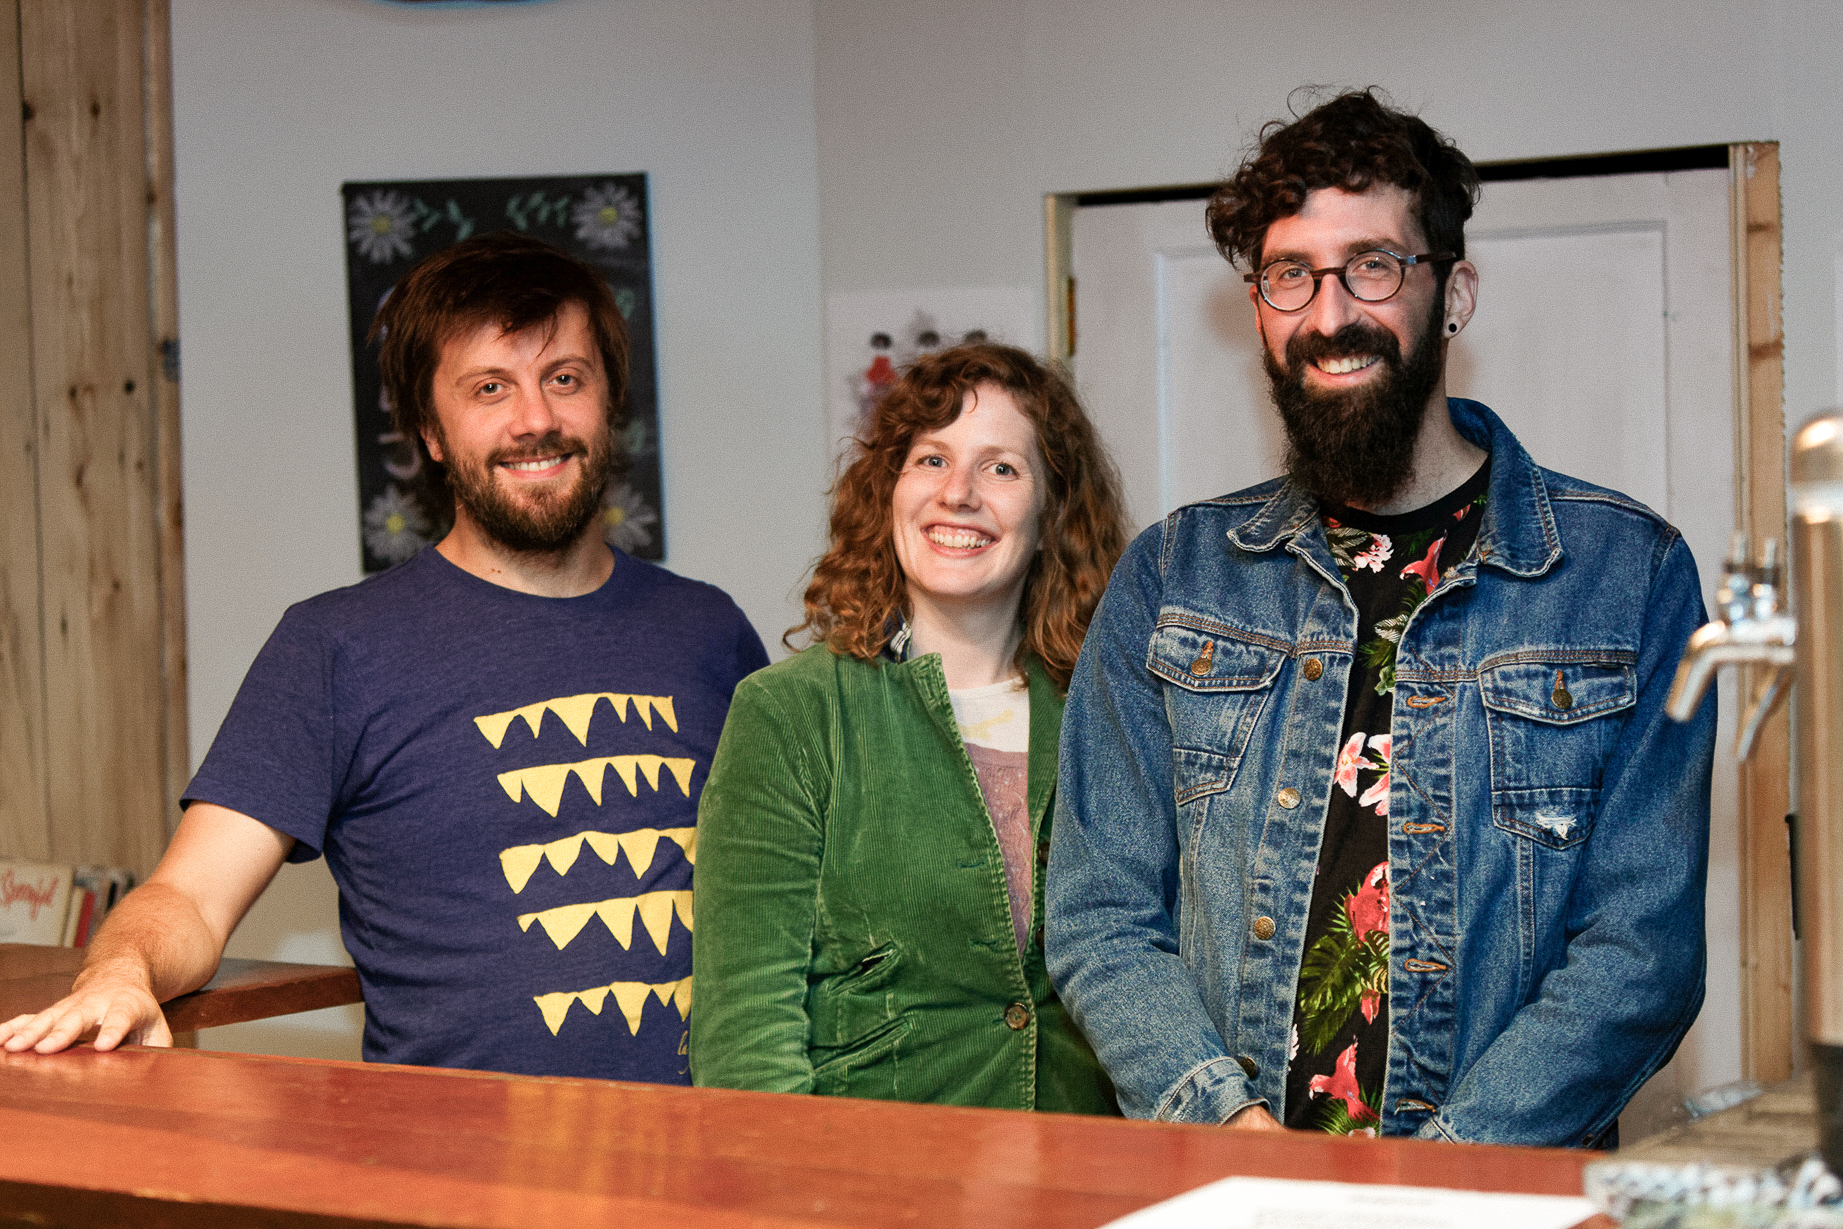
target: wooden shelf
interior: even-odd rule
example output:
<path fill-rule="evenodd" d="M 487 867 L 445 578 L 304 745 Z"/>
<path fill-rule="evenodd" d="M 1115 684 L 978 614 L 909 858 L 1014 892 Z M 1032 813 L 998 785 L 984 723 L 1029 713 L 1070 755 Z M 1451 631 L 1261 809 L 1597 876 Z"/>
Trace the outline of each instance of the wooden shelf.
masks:
<path fill-rule="evenodd" d="M 170 1029 L 179 1033 L 362 1001 L 357 973 L 351 968 L 225 958 L 213 979 L 199 990 L 176 998 L 163 1005 Z M 83 949 L 0 943 L 0 1020 L 44 1009 L 66 995 L 85 955 Z"/>

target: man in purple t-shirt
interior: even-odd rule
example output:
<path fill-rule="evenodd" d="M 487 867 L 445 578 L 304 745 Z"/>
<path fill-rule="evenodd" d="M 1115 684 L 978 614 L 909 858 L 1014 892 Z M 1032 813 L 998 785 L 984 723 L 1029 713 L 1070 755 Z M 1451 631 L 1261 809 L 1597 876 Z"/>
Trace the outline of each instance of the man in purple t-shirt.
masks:
<path fill-rule="evenodd" d="M 54 1052 L 93 1031 L 98 1050 L 128 1042 L 171 1044 L 159 1004 L 210 979 L 231 932 L 283 863 L 325 855 L 340 889 L 341 930 L 365 988 L 367 1059 L 430 1065 L 688 1083 L 685 1019 L 691 997 L 690 898 L 696 803 L 736 682 L 768 661 L 759 638 L 727 595 L 612 550 L 599 535 L 601 494 L 617 463 L 614 428 L 628 378 L 627 332 L 610 290 L 594 270 L 537 241 L 503 231 L 451 246 L 414 266 L 379 312 L 380 365 L 399 432 L 423 443 L 433 499 L 452 506 L 453 528 L 438 544 L 388 573 L 291 607 L 259 656 L 185 798 L 186 813 L 160 866 L 97 933 L 70 996 L 43 1012 L 0 1024 L 4 1049 Z"/>

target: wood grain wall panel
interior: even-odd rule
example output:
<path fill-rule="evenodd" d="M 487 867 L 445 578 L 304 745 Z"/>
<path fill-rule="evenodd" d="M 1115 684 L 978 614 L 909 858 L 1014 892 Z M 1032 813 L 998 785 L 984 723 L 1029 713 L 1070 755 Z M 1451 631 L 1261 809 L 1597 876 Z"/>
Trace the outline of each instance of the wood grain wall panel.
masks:
<path fill-rule="evenodd" d="M 57 860 L 109 862 L 149 872 L 166 838 L 162 605 L 157 441 L 149 386 L 150 309 L 143 0 L 20 0 L 23 92 L 34 113 L 25 131 L 28 237 L 38 431 L 47 707 L 46 754 L 52 854 Z"/>
<path fill-rule="evenodd" d="M 143 15 L 145 38 L 144 63 L 152 323 L 148 386 L 153 403 L 157 448 L 157 489 L 163 649 L 161 664 L 165 697 L 163 729 L 164 782 L 163 803 L 168 836 L 180 817 L 177 800 L 190 775 L 187 705 L 186 627 L 184 613 L 184 569 L 177 286 L 169 0 L 145 0 Z"/>
<path fill-rule="evenodd" d="M 0 106 L 8 109 L 0 127 L 0 338 L 0 470 L 0 642 L 0 856 L 42 859 L 50 854 L 44 771 L 44 694 L 42 672 L 36 409 L 32 393 L 31 353 L 28 341 L 31 317 L 26 262 L 26 229 L 19 68 L 19 14 L 16 2 L 0 3 Z"/>
<path fill-rule="evenodd" d="M 1745 142 L 1730 148 L 1737 370 L 1737 527 L 1745 529 L 1756 546 L 1767 537 L 1786 544 L 1786 461 L 1781 294 L 1782 250 L 1778 144 Z M 1790 809 L 1791 742 L 1788 703 L 1764 727 L 1752 758 L 1740 765 L 1742 910 L 1741 914 L 1743 1075 L 1764 1084 L 1789 1078 L 1794 1064 L 1792 884 L 1786 815 Z M 1740 686 L 1749 697 L 1766 681 L 1762 670 L 1743 669 Z"/>

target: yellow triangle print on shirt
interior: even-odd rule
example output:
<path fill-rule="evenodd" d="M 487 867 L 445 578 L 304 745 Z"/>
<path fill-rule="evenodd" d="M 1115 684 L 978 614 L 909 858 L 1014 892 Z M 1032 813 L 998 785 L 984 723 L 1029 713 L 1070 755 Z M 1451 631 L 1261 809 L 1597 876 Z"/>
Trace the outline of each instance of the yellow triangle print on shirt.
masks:
<path fill-rule="evenodd" d="M 665 955 L 672 917 L 676 913 L 688 931 L 693 929 L 692 891 L 686 890 L 667 890 L 596 902 L 568 905 L 521 915 L 517 918 L 521 931 L 528 931 L 534 920 L 542 927 L 557 949 L 561 950 L 578 936 L 591 917 L 599 916 L 624 949 L 631 949 L 635 913 L 660 953 Z"/>
<path fill-rule="evenodd" d="M 522 891 L 541 862 L 548 860 L 558 875 L 566 875 L 576 862 L 584 842 L 606 864 L 613 865 L 619 852 L 624 851 L 636 876 L 644 875 L 650 867 L 660 840 L 670 840 L 680 847 L 687 861 L 696 865 L 696 827 L 665 828 L 642 828 L 618 834 L 596 831 L 585 831 L 547 843 L 519 845 L 502 850 L 499 855 L 507 882 L 515 894 Z"/>
<path fill-rule="evenodd" d="M 637 982 L 616 982 L 579 991 L 557 992 L 534 996 L 534 1000 L 553 1036 L 558 1034 L 572 1003 L 580 999 L 592 1014 L 600 1016 L 607 996 L 612 995 L 630 1029 L 630 1035 L 637 1035 L 645 1002 L 649 995 L 657 997 L 660 1003 L 675 1006 L 681 1021 L 687 1017 L 691 1005 L 693 978 L 688 976 L 678 981 L 656 984 Z"/>
<path fill-rule="evenodd" d="M 538 736 L 543 714 L 548 711 L 557 716 L 582 745 L 586 746 L 592 717 L 598 701 L 609 700 L 616 716 L 625 724 L 630 703 L 647 729 L 651 731 L 654 715 L 659 716 L 670 730 L 677 733 L 677 728 L 673 697 L 604 692 L 597 692 L 549 699 L 515 709 L 474 718 L 474 723 L 495 750 L 499 750 L 514 719 L 523 719 L 534 738 Z"/>
<path fill-rule="evenodd" d="M 581 780 L 596 804 L 601 806 L 605 771 L 610 766 L 616 771 L 631 796 L 638 796 L 637 773 L 645 775 L 650 786 L 658 791 L 661 766 L 668 770 L 686 798 L 690 797 L 689 784 L 695 760 L 688 757 L 662 757 L 654 755 L 626 755 L 594 758 L 576 763 L 540 765 L 499 774 L 496 778 L 513 802 L 520 802 L 527 796 L 553 818 L 558 814 L 565 783 L 572 773 Z"/>

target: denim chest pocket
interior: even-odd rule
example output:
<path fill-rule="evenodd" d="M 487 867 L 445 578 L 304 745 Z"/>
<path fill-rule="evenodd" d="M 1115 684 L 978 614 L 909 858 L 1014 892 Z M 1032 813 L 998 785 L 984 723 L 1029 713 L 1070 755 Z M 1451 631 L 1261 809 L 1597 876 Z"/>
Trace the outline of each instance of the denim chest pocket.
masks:
<path fill-rule="evenodd" d="M 1490 735 L 1493 822 L 1497 827 L 1553 849 L 1567 849 L 1589 838 L 1597 818 L 1603 768 L 1637 699 L 1635 673 L 1627 653 L 1609 651 L 1601 656 L 1576 650 L 1547 659 L 1534 654 L 1483 667 L 1478 677 Z"/>
<path fill-rule="evenodd" d="M 1179 621 L 1160 621 L 1148 648 L 1147 669 L 1164 681 L 1167 716 L 1172 733 L 1172 763 L 1175 800 L 1178 804 L 1228 789 L 1251 734 L 1289 654 L 1278 646 L 1248 641 Z"/>

